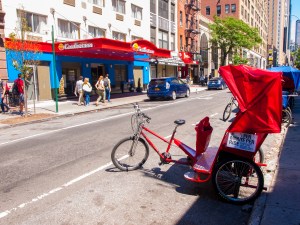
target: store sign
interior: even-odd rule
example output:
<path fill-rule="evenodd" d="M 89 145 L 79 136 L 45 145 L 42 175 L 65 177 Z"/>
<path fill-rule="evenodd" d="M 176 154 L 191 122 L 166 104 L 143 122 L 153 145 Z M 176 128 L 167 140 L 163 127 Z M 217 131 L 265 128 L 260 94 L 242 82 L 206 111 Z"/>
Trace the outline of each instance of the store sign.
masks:
<path fill-rule="evenodd" d="M 251 152 L 255 152 L 255 150 L 257 139 L 257 135 L 253 134 L 241 133 L 229 133 L 228 139 L 227 142 L 227 147 L 238 149 Z"/>
<path fill-rule="evenodd" d="M 135 51 L 144 53 L 149 54 L 154 54 L 154 50 L 147 49 L 146 47 L 141 48 L 143 47 L 141 47 L 136 43 L 135 42 L 132 46 L 133 50 Z"/>
<path fill-rule="evenodd" d="M 58 45 L 58 49 L 62 51 L 63 50 L 78 49 L 87 48 L 91 48 L 93 47 L 93 43 L 82 43 L 66 44 L 61 43 Z"/>

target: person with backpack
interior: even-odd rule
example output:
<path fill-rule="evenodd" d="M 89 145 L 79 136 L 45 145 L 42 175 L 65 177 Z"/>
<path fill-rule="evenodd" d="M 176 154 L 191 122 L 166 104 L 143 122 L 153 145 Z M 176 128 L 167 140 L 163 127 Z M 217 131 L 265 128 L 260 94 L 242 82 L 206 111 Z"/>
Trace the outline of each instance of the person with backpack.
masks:
<path fill-rule="evenodd" d="M 6 85 L 1 79 L 0 77 L 0 102 L 2 113 L 9 112 L 10 110 L 9 106 L 8 105 L 4 103 L 4 97 L 6 93 Z M 6 111 L 5 109 L 6 107 Z"/>
<path fill-rule="evenodd" d="M 19 72 L 18 77 L 14 82 L 12 91 L 14 95 L 18 95 L 19 97 L 19 114 L 22 115 L 23 115 L 24 101 L 24 83 L 22 78 L 22 74 L 20 73 Z"/>
<path fill-rule="evenodd" d="M 105 89 L 105 93 L 106 99 L 109 100 L 107 101 L 111 103 L 110 98 L 111 86 L 111 82 L 109 78 L 109 74 L 106 74 L 104 80 L 103 80 Z"/>

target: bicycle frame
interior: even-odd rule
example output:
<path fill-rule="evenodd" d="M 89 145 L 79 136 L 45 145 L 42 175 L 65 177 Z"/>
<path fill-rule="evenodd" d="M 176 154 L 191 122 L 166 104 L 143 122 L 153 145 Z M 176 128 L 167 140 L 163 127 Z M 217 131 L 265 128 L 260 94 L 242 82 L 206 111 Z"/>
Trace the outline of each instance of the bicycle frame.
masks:
<path fill-rule="evenodd" d="M 194 160 L 194 158 L 192 154 L 187 150 L 190 149 L 192 150 L 190 151 L 194 151 L 196 150 L 189 148 L 187 145 L 185 149 L 176 143 L 174 142 L 173 142 L 178 125 L 176 125 L 171 136 L 170 140 L 168 140 L 148 128 L 143 125 L 145 124 L 141 124 L 140 127 L 138 136 L 142 135 L 146 141 L 160 157 L 162 159 L 167 163 L 176 163 L 186 165 L 192 165 L 192 163 Z M 145 131 L 151 134 L 164 142 L 168 144 L 167 148 L 165 152 L 169 154 L 172 143 L 174 144 L 180 149 L 189 157 L 193 160 L 191 161 L 175 160 L 164 156 L 163 154 L 165 153 L 161 152 L 160 152 L 153 142 L 149 139 L 144 131 Z"/>

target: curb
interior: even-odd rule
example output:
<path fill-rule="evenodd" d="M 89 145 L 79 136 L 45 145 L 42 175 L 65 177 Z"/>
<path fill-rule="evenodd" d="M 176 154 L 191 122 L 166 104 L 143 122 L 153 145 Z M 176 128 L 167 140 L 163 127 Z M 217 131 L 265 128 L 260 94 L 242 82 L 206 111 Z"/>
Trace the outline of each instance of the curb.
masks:
<path fill-rule="evenodd" d="M 262 220 L 266 204 L 267 198 L 267 194 L 266 192 L 262 192 L 260 196 L 255 200 L 247 225 L 260 225 L 261 221 Z M 270 188 L 270 186 L 273 182 L 275 178 L 275 174 L 277 173 L 278 163 L 279 165 L 279 160 L 282 150 L 285 140 L 288 129 L 286 128 L 282 128 L 285 130 L 281 133 L 283 134 L 281 142 L 279 148 L 278 154 L 274 155 L 273 160 L 275 159 L 276 162 L 274 166 L 274 171 L 270 172 L 269 175 L 271 175 L 269 182 L 269 184 L 268 191 Z M 264 177 L 266 177 L 265 174 Z"/>

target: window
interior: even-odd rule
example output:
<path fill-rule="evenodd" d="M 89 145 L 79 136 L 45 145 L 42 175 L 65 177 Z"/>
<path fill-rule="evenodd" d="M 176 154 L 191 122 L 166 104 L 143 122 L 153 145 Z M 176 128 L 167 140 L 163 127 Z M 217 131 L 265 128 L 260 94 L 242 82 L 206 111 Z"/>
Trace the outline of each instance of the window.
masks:
<path fill-rule="evenodd" d="M 184 25 L 183 24 L 183 15 L 181 10 L 180 12 L 180 26 Z"/>
<path fill-rule="evenodd" d="M 101 7 L 104 7 L 104 0 L 89 0 L 89 2 L 93 2 L 92 3 Z"/>
<path fill-rule="evenodd" d="M 112 6 L 114 11 L 125 14 L 126 10 L 125 12 L 125 3 L 127 3 L 123 0 L 112 0 Z"/>
<path fill-rule="evenodd" d="M 76 24 L 76 23 L 59 19 L 58 20 L 58 36 L 66 38 L 75 39 L 79 39 L 79 30 L 80 24 Z"/>
<path fill-rule="evenodd" d="M 171 34 L 171 49 L 169 50 L 175 51 L 175 35 L 173 34 Z"/>
<path fill-rule="evenodd" d="M 225 13 L 228 13 L 226 14 L 230 13 L 230 6 L 231 5 L 227 4 L 225 6 Z"/>
<path fill-rule="evenodd" d="M 166 0 L 159 0 L 159 5 L 158 12 L 159 16 L 164 17 L 162 18 L 168 19 L 168 13 L 169 15 L 168 6 L 168 1 Z"/>
<path fill-rule="evenodd" d="M 184 36 L 180 35 L 180 51 L 183 51 L 183 37 Z"/>
<path fill-rule="evenodd" d="M 231 12 L 234 13 L 236 12 L 236 4 L 231 4 Z"/>
<path fill-rule="evenodd" d="M 118 32 L 114 31 L 113 30 L 112 35 L 113 39 L 115 40 L 126 41 L 126 35 L 123 33 Z"/>
<path fill-rule="evenodd" d="M 152 13 L 156 13 L 156 0 L 150 0 L 150 12 Z"/>
<path fill-rule="evenodd" d="M 160 30 L 158 34 L 159 48 L 163 48 L 168 49 L 168 33 Z"/>
<path fill-rule="evenodd" d="M 150 40 L 155 46 L 156 44 L 156 29 L 152 27 L 150 29 Z"/>
<path fill-rule="evenodd" d="M 208 5 L 206 8 L 206 15 L 210 15 L 210 7 Z"/>
<path fill-rule="evenodd" d="M 95 38 L 96 37 L 105 37 L 105 30 L 97 27 L 89 26 L 88 29 L 89 35 Z"/>
<path fill-rule="evenodd" d="M 241 6 L 241 13 L 242 17 L 244 13 L 244 8 L 245 7 Z"/>
<path fill-rule="evenodd" d="M 143 39 L 144 38 L 132 35 L 131 37 L 131 41 Z"/>
<path fill-rule="evenodd" d="M 221 13 L 221 6 L 219 4 L 217 7 L 217 15 L 220 15 Z"/>
<path fill-rule="evenodd" d="M 132 13 L 132 17 L 139 20 L 142 20 L 142 8 L 132 4 L 131 7 Z"/>
<path fill-rule="evenodd" d="M 175 22 L 175 5 L 173 4 L 171 4 L 171 21 L 174 22 Z"/>
<path fill-rule="evenodd" d="M 18 20 L 21 21 L 21 17 L 22 18 L 26 20 L 27 25 L 31 32 L 38 33 L 44 33 L 47 28 L 46 29 L 47 23 L 47 17 L 45 16 L 39 15 L 19 10 L 17 11 L 18 15 Z"/>

